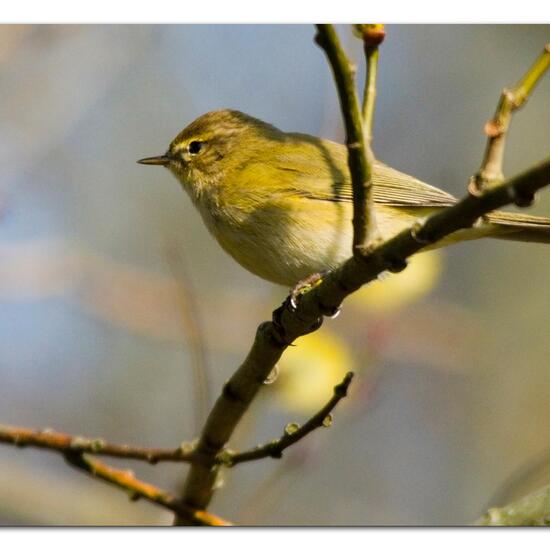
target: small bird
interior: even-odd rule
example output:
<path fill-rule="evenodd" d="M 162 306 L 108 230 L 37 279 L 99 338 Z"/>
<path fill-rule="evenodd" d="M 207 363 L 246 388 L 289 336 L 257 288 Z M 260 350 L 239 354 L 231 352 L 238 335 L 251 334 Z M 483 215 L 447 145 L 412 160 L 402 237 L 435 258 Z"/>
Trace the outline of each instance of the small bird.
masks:
<path fill-rule="evenodd" d="M 236 110 L 218 110 L 202 115 L 177 135 L 164 155 L 138 160 L 140 164 L 165 166 L 176 176 L 201 214 L 207 227 L 225 251 L 250 272 L 269 281 L 291 287 L 315 273 L 322 273 L 340 264 L 352 255 L 352 225 L 353 205 L 352 188 L 347 162 L 347 150 L 344 145 L 305 134 L 284 132 L 267 123 Z M 458 199 L 447 193 L 375 160 L 373 174 L 373 192 L 377 229 L 381 238 L 388 239 L 432 213 L 454 205 Z M 466 240 L 491 237 L 521 241 L 550 243 L 550 219 L 497 211 L 486 216 L 475 227 L 458 231 L 434 245 L 435 248 Z"/>

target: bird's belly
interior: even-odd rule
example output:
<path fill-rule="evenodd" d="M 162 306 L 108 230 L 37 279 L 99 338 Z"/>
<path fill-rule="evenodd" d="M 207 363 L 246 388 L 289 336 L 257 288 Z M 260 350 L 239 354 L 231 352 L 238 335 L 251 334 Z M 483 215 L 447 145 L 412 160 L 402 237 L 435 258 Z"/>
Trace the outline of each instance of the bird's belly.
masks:
<path fill-rule="evenodd" d="M 336 267 L 352 255 L 353 230 L 352 225 L 352 205 L 348 203 L 339 203 L 317 200 L 313 206 L 309 202 L 295 204 L 293 208 L 273 206 L 258 209 L 237 221 L 233 218 L 227 217 L 205 220 L 210 230 L 224 250 L 246 269 L 254 274 L 272 282 L 290 287 L 313 273 L 317 273 Z M 376 205 L 377 225 L 381 237 L 385 239 L 395 234 L 413 221 L 413 217 L 403 216 L 403 212 L 396 218 L 396 209 Z M 310 213 L 314 205 L 314 214 Z"/>
<path fill-rule="evenodd" d="M 344 261 L 351 254 L 352 232 L 351 225 L 336 228 L 322 222 L 315 229 L 298 221 L 293 223 L 261 224 L 237 228 L 232 227 L 213 233 L 221 246 L 238 262 L 249 271 L 269 281 L 290 287 L 311 274 L 329 269 Z"/>

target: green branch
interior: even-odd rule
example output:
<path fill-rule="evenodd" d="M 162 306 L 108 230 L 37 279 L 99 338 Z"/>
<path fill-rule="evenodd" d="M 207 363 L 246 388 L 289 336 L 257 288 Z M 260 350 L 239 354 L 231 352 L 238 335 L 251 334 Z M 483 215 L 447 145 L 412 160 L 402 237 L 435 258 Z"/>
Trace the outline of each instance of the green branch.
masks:
<path fill-rule="evenodd" d="M 316 42 L 324 51 L 329 61 L 337 88 L 346 132 L 346 143 L 348 151 L 348 164 L 351 176 L 353 195 L 353 255 L 363 255 L 368 249 L 369 244 L 373 242 L 376 236 L 376 225 L 372 186 L 373 162 L 373 156 L 366 142 L 355 84 L 355 68 L 347 57 L 342 47 L 333 25 L 319 24 L 317 28 Z M 374 108 L 374 99 L 372 99 L 372 108 Z"/>
<path fill-rule="evenodd" d="M 373 154 L 370 149 L 372 141 L 376 93 L 377 70 L 379 55 L 379 47 L 385 38 L 384 24 L 358 24 L 353 26 L 354 32 L 363 42 L 364 51 L 366 60 L 366 76 L 363 99 L 362 108 L 363 125 L 367 149 L 367 153 Z"/>
<path fill-rule="evenodd" d="M 492 185 L 497 185 L 503 181 L 503 163 L 507 134 L 513 112 L 518 109 L 525 103 L 537 84 L 545 73 L 550 67 L 550 42 L 534 63 L 516 85 L 510 89 L 503 89 L 494 117 L 484 126 L 488 139 L 481 167 L 472 178 L 472 185 L 474 189 L 479 190 Z"/>

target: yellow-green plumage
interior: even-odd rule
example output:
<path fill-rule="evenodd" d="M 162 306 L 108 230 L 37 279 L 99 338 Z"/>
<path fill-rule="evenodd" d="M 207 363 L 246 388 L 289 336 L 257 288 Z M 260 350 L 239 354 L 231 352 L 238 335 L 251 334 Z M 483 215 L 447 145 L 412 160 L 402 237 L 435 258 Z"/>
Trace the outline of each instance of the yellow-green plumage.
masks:
<path fill-rule="evenodd" d="M 209 113 L 197 119 L 175 138 L 165 156 L 143 160 L 147 164 L 167 165 L 180 181 L 201 213 L 208 228 L 224 249 L 246 269 L 265 279 L 289 286 L 315 272 L 320 272 L 338 265 L 351 255 L 352 233 L 352 191 L 347 162 L 347 150 L 343 145 L 304 134 L 285 133 L 270 125 L 236 111 L 223 110 Z M 445 192 L 376 161 L 373 177 L 377 227 L 382 238 L 387 239 L 433 211 L 453 205 L 457 199 Z M 476 228 L 458 232 L 437 245 L 442 246 L 455 242 L 487 236 L 544 242 L 550 242 L 550 219 L 496 212 Z"/>

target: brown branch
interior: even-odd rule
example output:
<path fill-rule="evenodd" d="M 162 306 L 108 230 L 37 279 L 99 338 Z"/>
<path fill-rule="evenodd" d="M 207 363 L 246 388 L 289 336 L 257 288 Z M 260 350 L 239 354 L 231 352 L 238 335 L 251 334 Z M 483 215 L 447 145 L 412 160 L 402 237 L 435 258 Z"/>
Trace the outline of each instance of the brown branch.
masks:
<path fill-rule="evenodd" d="M 338 267 L 324 275 L 320 283 L 301 296 L 296 307 L 286 302 L 274 312 L 272 321 L 264 322 L 258 327 L 253 344 L 245 360 L 224 386 L 209 415 L 198 442 L 196 452 L 201 461 L 192 465 L 186 480 L 182 499 L 185 504 L 194 508 L 205 509 L 212 499 L 219 469 L 216 459 L 227 443 L 240 420 L 285 350 L 297 338 L 320 328 L 325 314 L 334 314 L 347 296 L 378 277 L 384 271 L 398 272 L 405 269 L 407 258 L 458 230 L 471 227 L 482 216 L 496 209 L 514 203 L 525 207 L 536 191 L 550 184 L 550 158 L 540 164 L 496 187 L 469 194 L 455 205 L 433 214 L 385 242 L 373 245 L 367 255 L 355 255 Z M 177 518 L 176 524 L 185 524 L 185 518 Z M 328 26 L 328 33 L 332 36 L 334 31 Z M 351 116 L 344 111 L 345 118 Z"/>
<path fill-rule="evenodd" d="M 353 377 L 353 372 L 348 372 L 342 382 L 334 387 L 334 393 L 331 399 L 313 416 L 304 424 L 300 426 L 293 424 L 288 425 L 283 436 L 275 440 L 268 443 L 240 453 L 233 453 L 228 451 L 219 455 L 224 464 L 230 467 L 240 463 L 269 457 L 276 458 L 281 458 L 284 450 L 302 439 L 311 432 L 319 427 L 329 425 L 332 420 L 331 413 L 341 399 L 346 396 Z"/>
<path fill-rule="evenodd" d="M 507 134 L 513 112 L 522 106 L 527 100 L 536 85 L 550 66 L 550 43 L 545 46 L 543 51 L 538 58 L 515 87 L 503 90 L 493 119 L 486 123 L 484 130 L 488 138 L 483 160 L 480 169 L 472 178 L 472 188 L 478 191 L 488 186 L 499 184 L 503 181 L 503 163 Z"/>
<path fill-rule="evenodd" d="M 231 525 L 229 522 L 205 511 L 192 509 L 182 504 L 177 497 L 150 484 L 137 479 L 131 471 L 112 468 L 99 460 L 88 457 L 77 451 L 69 451 L 63 454 L 67 462 L 74 467 L 124 490 L 128 492 L 131 500 L 145 499 L 157 505 L 171 510 L 179 517 L 186 517 L 189 524 L 195 525 L 214 526 Z"/>
<path fill-rule="evenodd" d="M 329 61 L 337 88 L 346 132 L 346 143 L 348 151 L 348 164 L 351 176 L 353 193 L 353 255 L 363 255 L 376 236 L 376 224 L 372 189 L 373 157 L 370 147 L 366 145 L 358 99 L 355 86 L 355 68 L 347 57 L 340 43 L 337 33 L 332 25 L 318 24 L 315 40 L 324 51 Z"/>
<path fill-rule="evenodd" d="M 62 453 L 75 452 L 85 453 L 128 459 L 134 459 L 146 461 L 152 464 L 163 461 L 178 462 L 191 462 L 195 459 L 192 444 L 182 444 L 179 448 L 171 449 L 138 447 L 122 444 L 109 443 L 100 438 L 86 438 L 53 431 L 49 429 L 41 430 L 34 430 L 26 428 L 5 426 L 0 425 L 0 443 L 12 444 L 18 447 L 23 447 L 27 446 L 45 449 Z"/>
<path fill-rule="evenodd" d="M 550 159 L 515 177 L 498 187 L 489 189 L 478 195 L 468 195 L 455 205 L 428 217 L 425 222 L 404 230 L 391 239 L 374 247 L 370 254 L 364 257 L 353 257 L 324 277 L 321 283 L 302 296 L 295 309 L 286 303 L 274 312 L 274 320 L 262 323 L 258 328 L 254 342 L 245 360 L 225 385 L 209 416 L 198 443 L 196 452 L 201 461 L 192 465 L 185 485 L 183 501 L 190 506 L 202 509 L 206 508 L 212 498 L 217 475 L 216 458 L 228 441 L 238 423 L 261 387 L 263 382 L 280 358 L 285 349 L 297 338 L 318 329 L 321 325 L 323 314 L 337 310 L 345 298 L 365 284 L 377 279 L 379 274 L 385 271 L 399 271 L 405 268 L 407 258 L 457 230 L 470 227 L 482 216 L 496 209 L 517 201 L 519 197 L 532 197 L 536 190 L 550 184 Z"/>
<path fill-rule="evenodd" d="M 184 504 L 176 497 L 150 484 L 135 478 L 132 472 L 113 468 L 98 460 L 88 457 L 84 453 L 105 455 L 120 458 L 145 460 L 151 463 L 162 461 L 188 462 L 194 459 L 192 448 L 187 450 L 182 447 L 175 449 L 160 449 L 136 447 L 108 443 L 101 439 L 90 439 L 47 430 L 39 431 L 16 427 L 0 426 L 0 442 L 14 445 L 18 447 L 32 446 L 60 453 L 69 464 L 96 477 L 128 491 L 132 499 L 144 498 L 158 505 L 171 510 L 179 517 L 185 517 L 188 524 L 199 525 L 231 525 L 226 521 L 202 510 L 194 509 Z"/>

